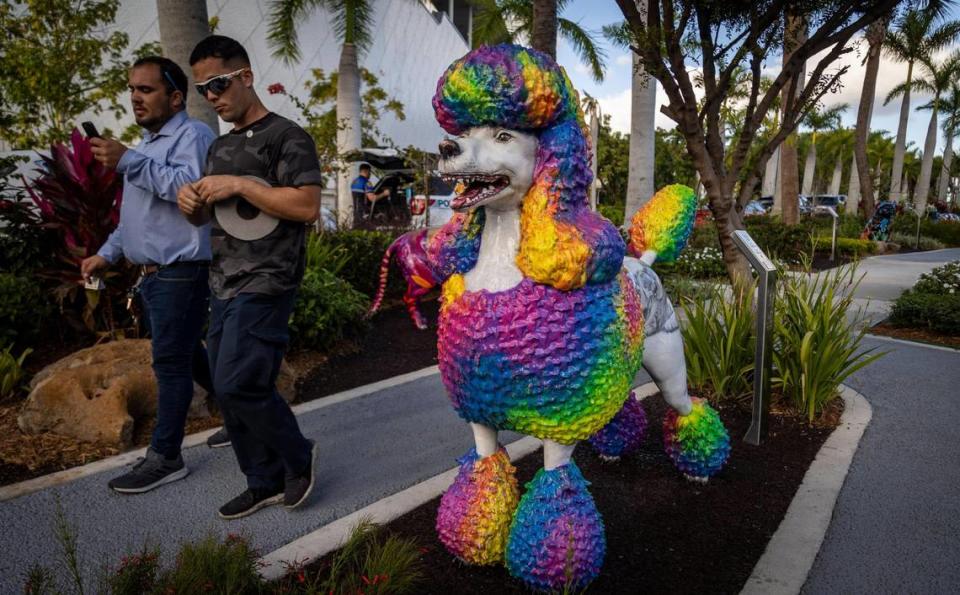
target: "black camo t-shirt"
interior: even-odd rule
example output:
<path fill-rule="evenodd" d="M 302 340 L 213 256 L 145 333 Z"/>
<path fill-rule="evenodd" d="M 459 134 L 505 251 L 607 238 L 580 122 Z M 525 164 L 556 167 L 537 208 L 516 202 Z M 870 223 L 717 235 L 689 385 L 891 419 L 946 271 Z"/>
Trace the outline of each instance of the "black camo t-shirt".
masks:
<path fill-rule="evenodd" d="M 314 140 L 295 123 L 275 114 L 271 113 L 245 128 L 233 130 L 215 140 L 209 149 L 205 175 L 251 175 L 266 181 L 275 187 L 294 187 L 323 184 Z M 226 234 L 214 215 L 211 227 L 212 262 L 210 269 L 210 287 L 218 299 L 230 299 L 241 293 L 279 294 L 297 288 L 303 276 L 305 264 L 305 223 L 282 220 L 274 231 L 260 240 L 244 241 Z"/>

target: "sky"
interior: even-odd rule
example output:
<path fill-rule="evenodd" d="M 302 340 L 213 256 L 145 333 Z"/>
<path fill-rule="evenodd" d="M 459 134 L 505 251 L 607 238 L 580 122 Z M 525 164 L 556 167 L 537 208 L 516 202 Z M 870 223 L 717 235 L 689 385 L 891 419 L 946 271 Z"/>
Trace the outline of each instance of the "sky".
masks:
<path fill-rule="evenodd" d="M 612 128 L 628 134 L 630 123 L 631 59 L 629 51 L 614 46 L 598 34 L 602 26 L 624 20 L 622 14 L 613 0 L 571 0 L 561 16 L 579 23 L 582 27 L 596 32 L 607 55 L 607 68 L 605 80 L 597 84 L 567 42 L 560 38 L 558 44 L 558 60 L 566 69 L 575 87 L 599 99 L 601 112 L 610 115 Z M 891 89 L 906 79 L 906 64 L 895 63 L 883 56 L 878 75 L 877 94 L 871 126 L 872 130 L 885 129 L 895 136 L 898 124 L 900 107 L 899 97 L 884 107 L 883 100 Z M 843 87 L 839 92 L 826 95 L 822 103 L 827 107 L 846 102 L 849 107 L 843 116 L 843 125 L 851 127 L 855 124 L 861 86 L 865 69 L 860 63 L 866 52 L 865 40 L 857 50 L 842 57 L 837 63 L 849 65 L 850 69 L 843 78 Z M 915 107 L 929 100 L 914 93 L 911 98 L 911 110 L 906 143 L 912 142 L 922 151 L 930 118 L 930 111 L 914 111 Z M 674 123 L 658 111 L 656 116 L 656 126 L 671 129 Z M 666 96 L 658 84 L 658 110 Z M 943 152 L 944 140 L 938 133 L 937 153 Z M 768 66 L 775 71 L 780 59 L 778 55 Z M 949 18 L 960 18 L 957 13 Z"/>

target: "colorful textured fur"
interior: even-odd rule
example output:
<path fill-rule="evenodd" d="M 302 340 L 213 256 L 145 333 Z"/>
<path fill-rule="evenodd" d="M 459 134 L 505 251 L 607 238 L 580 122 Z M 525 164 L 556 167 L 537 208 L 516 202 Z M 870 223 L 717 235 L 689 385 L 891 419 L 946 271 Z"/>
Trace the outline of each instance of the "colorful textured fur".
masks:
<path fill-rule="evenodd" d="M 511 573 L 539 591 L 585 587 L 600 571 L 605 553 L 604 526 L 583 477 L 570 457 L 575 444 L 601 431 L 622 409 L 642 362 L 677 412 L 670 427 L 710 425 L 701 435 L 726 436 L 717 416 L 688 414 L 710 406 L 693 403 L 687 394 L 682 344 L 675 314 L 649 262 L 661 255 L 674 259 L 690 235 L 696 198 L 690 189 L 675 185 L 660 191 L 633 220 L 630 251 L 643 259 L 625 258 L 627 248 L 616 227 L 588 208 L 591 151 L 583 126 L 577 95 L 562 68 L 541 52 L 511 45 L 478 48 L 452 64 L 438 83 L 433 103 L 439 124 L 453 136 L 487 128 L 537 136 L 533 180 L 519 204 L 519 240 L 513 253 L 498 253 L 516 264 L 523 278 L 503 290 L 469 289 L 472 271 L 491 261 L 489 251 L 511 243 L 480 246 L 490 229 L 502 230 L 509 220 L 502 206 L 478 206 L 457 214 L 432 236 L 410 235 L 398 245 L 411 246 L 405 268 L 428 272 L 443 285 L 438 345 L 440 374 L 456 412 L 473 427 L 478 447 L 461 460 L 460 473 L 441 504 L 436 526 L 443 542 L 453 554 L 475 565 L 504 562 Z M 513 430 L 544 439 L 545 464 L 517 506 L 510 463 L 489 438 L 501 430 Z M 596 443 L 599 449 L 633 439 L 639 404 L 633 401 Z M 676 444 L 686 474 L 713 473 L 720 467 L 707 464 L 697 467 L 681 453 L 689 444 L 682 436 Z M 711 445 L 695 441 L 696 461 L 722 462 L 729 451 L 711 451 Z M 477 147 L 491 138 L 489 130 L 470 140 Z M 654 350 L 644 363 L 644 336 Z M 444 162 L 458 162 L 450 151 Z"/>

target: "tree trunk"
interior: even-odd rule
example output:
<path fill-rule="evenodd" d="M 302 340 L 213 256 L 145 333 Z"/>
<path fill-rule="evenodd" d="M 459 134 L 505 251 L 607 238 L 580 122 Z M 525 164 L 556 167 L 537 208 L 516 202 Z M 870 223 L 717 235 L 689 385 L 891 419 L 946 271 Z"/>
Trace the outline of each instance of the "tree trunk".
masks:
<path fill-rule="evenodd" d="M 589 198 L 591 210 L 597 211 L 597 201 L 598 181 L 597 177 L 598 169 L 598 148 L 600 121 L 599 107 L 596 101 L 593 101 L 590 106 L 590 120 L 589 124 L 590 130 L 590 141 L 593 154 L 591 161 L 592 182 L 590 188 Z"/>
<path fill-rule="evenodd" d="M 806 158 L 802 186 L 804 195 L 811 196 L 814 192 L 814 178 L 817 155 L 816 148 L 816 134 L 814 133 L 811 139 L 811 143 Z"/>
<path fill-rule="evenodd" d="M 762 184 L 762 196 L 774 197 L 777 191 L 780 157 L 779 146 L 773 153 L 766 163 Z"/>
<path fill-rule="evenodd" d="M 189 57 L 196 44 L 210 34 L 208 14 L 205 0 L 157 0 L 157 11 L 162 51 L 165 56 L 179 65 L 187 75 L 187 88 L 182 90 L 188 109 L 189 115 L 207 124 L 219 136 L 219 119 L 210 102 L 198 97 L 193 90 L 194 82 L 189 64 Z"/>
<path fill-rule="evenodd" d="M 937 118 L 938 114 L 937 104 L 935 99 L 928 128 L 921 167 L 919 176 L 915 190 L 915 202 L 921 213 L 926 206 L 930 190 L 934 155 L 937 140 L 938 124 Z"/>
<path fill-rule="evenodd" d="M 353 222 L 353 213 L 352 194 L 350 189 L 351 183 L 357 174 L 357 166 L 353 163 L 348 163 L 342 159 L 348 153 L 361 149 L 362 140 L 360 123 L 361 111 L 360 83 L 358 61 L 356 46 L 352 43 L 343 43 L 338 68 L 336 116 L 339 124 L 337 135 L 337 150 L 341 161 L 338 174 L 337 195 L 338 220 L 341 226 L 351 227 Z"/>
<path fill-rule="evenodd" d="M 946 138 L 946 144 L 943 156 L 942 168 L 938 180 L 936 195 L 934 200 L 946 200 L 950 173 L 950 167 L 952 162 L 953 152 L 953 136 L 951 135 Z"/>
<path fill-rule="evenodd" d="M 856 214 L 861 201 L 861 182 L 862 178 L 858 173 L 857 157 L 855 155 L 851 165 L 851 171 L 850 175 L 847 195 L 846 210 L 847 214 Z M 865 213 L 868 217 L 872 214 L 872 210 Z"/>
<path fill-rule="evenodd" d="M 656 83 L 653 78 L 646 74 L 639 62 L 638 56 L 634 52 L 633 59 L 632 98 L 631 103 L 631 127 L 629 151 L 629 165 L 624 225 L 627 229 L 635 212 L 651 198 L 654 192 L 655 134 Z"/>
<path fill-rule="evenodd" d="M 906 135 L 909 117 L 910 103 L 910 86 L 912 79 L 912 73 L 913 63 L 908 61 L 907 81 L 906 79 L 907 86 L 903 95 L 894 154 L 893 164 L 891 171 L 891 178 L 890 199 L 896 201 L 900 200 L 901 194 L 901 190 L 900 186 L 903 175 L 903 169 L 906 141 Z"/>
<path fill-rule="evenodd" d="M 797 224 L 799 220 L 799 171 L 797 151 L 797 135 L 795 131 L 787 137 L 781 146 L 780 178 L 781 182 L 781 203 L 783 222 L 789 225 Z M 805 32 L 806 23 L 803 17 L 793 13 L 788 13 L 785 17 L 784 49 L 783 64 L 786 65 L 795 48 L 802 44 L 806 37 Z M 786 110 L 787 98 L 798 95 L 803 86 L 805 78 L 805 69 L 802 69 L 797 79 L 798 83 L 796 88 L 789 81 L 783 88 L 783 105 L 782 110 Z"/>
<path fill-rule="evenodd" d="M 531 40 L 532 47 L 556 59 L 557 34 L 557 0 L 533 0 L 533 18 Z"/>
<path fill-rule="evenodd" d="M 841 178 L 843 165 L 841 156 L 838 156 L 835 163 L 835 167 L 832 176 L 828 194 L 833 195 L 839 195 L 840 193 Z"/>
<path fill-rule="evenodd" d="M 859 172 L 858 177 L 858 191 L 862 190 L 864 195 L 862 212 L 867 217 L 871 216 L 874 209 L 874 195 L 873 180 L 871 179 L 867 153 L 867 144 L 870 128 L 883 41 L 890 14 L 870 24 L 867 30 L 868 49 L 865 72 L 855 130 L 854 157 L 854 172 Z"/>

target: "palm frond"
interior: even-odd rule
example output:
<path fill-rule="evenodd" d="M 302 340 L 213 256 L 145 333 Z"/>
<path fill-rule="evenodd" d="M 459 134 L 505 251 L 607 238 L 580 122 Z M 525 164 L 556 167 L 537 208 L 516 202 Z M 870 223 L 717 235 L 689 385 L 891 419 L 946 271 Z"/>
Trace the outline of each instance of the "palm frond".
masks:
<path fill-rule="evenodd" d="M 596 34 L 584 29 L 577 23 L 561 17 L 557 21 L 559 34 L 570 43 L 580 59 L 589 66 L 594 81 L 601 82 L 604 76 L 606 54 L 604 50 L 597 45 Z"/>
<path fill-rule="evenodd" d="M 931 54 L 953 43 L 960 34 L 960 21 L 951 21 L 941 25 L 926 36 L 923 43 L 925 53 Z"/>
<path fill-rule="evenodd" d="M 323 4 L 323 0 L 275 0 L 269 4 L 268 28 L 267 41 L 274 57 L 279 58 L 288 65 L 294 63 L 300 59 L 299 41 L 297 29 L 297 23 L 304 18 L 309 11 Z"/>
<path fill-rule="evenodd" d="M 372 2 L 368 0 L 326 0 L 325 4 L 334 14 L 333 25 L 339 39 L 344 43 L 351 43 L 355 45 L 359 53 L 364 53 L 370 46 L 372 42 L 373 12 Z"/>
<path fill-rule="evenodd" d="M 912 86 L 916 84 L 916 80 L 910 84 L 903 82 L 893 88 L 888 94 L 884 100 L 884 105 L 889 104 L 892 100 L 902 96 L 906 93 L 911 91 Z"/>
<path fill-rule="evenodd" d="M 614 45 L 623 49 L 628 49 L 633 42 L 632 32 L 625 20 L 623 22 L 605 25 L 601 29 L 602 35 Z"/>
<path fill-rule="evenodd" d="M 514 43 L 514 38 L 507 26 L 504 13 L 500 9 L 496 0 L 469 0 L 474 9 L 472 21 L 472 43 L 474 48 L 484 45 L 493 45 L 501 43 Z"/>

